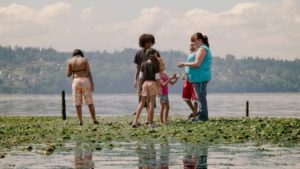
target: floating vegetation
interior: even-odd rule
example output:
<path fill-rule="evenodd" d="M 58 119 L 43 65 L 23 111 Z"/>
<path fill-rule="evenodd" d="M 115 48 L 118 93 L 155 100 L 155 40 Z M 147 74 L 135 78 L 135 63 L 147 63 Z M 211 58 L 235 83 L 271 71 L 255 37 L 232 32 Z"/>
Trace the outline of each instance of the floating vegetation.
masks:
<path fill-rule="evenodd" d="M 185 142 L 195 144 L 203 143 L 216 144 L 253 143 L 259 146 L 265 144 L 275 144 L 279 146 L 291 146 L 300 144 L 300 119 L 290 118 L 213 118 L 206 122 L 193 123 L 187 122 L 180 117 L 174 117 L 170 124 L 160 126 L 154 129 L 150 129 L 142 125 L 134 130 L 129 123 L 134 118 L 130 116 L 110 117 L 99 117 L 100 125 L 93 125 L 88 118 L 84 119 L 84 125 L 79 127 L 77 118 L 69 117 L 65 122 L 59 117 L 40 117 L 36 116 L 32 117 L 24 116 L 0 116 L 0 152 L 5 149 L 9 149 L 13 146 L 22 145 L 26 147 L 27 151 L 31 151 L 34 149 L 33 144 L 41 144 L 47 146 L 41 149 L 41 153 L 46 155 L 51 154 L 57 150 L 61 150 L 65 148 L 64 144 L 77 139 L 80 137 L 87 141 L 93 142 L 97 144 L 103 144 L 111 148 L 115 148 L 113 142 L 129 142 L 143 140 L 155 139 L 161 141 Z M 0 153 L 0 158 L 4 158 L 6 153 Z M 96 148 L 102 150 L 101 145 Z"/>
<path fill-rule="evenodd" d="M 0 159 L 5 158 L 6 153 L 2 152 L 0 152 Z"/>

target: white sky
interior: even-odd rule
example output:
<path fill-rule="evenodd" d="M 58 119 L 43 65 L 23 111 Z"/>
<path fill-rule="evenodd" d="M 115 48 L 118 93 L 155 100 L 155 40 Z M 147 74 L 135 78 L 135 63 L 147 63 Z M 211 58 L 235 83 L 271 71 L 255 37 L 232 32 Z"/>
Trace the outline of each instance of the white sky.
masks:
<path fill-rule="evenodd" d="M 53 0 L 22 0 L 16 1 L 0 0 L 0 46 L 12 45 L 42 47 L 51 47 L 63 51 L 70 51 L 77 47 L 86 50 L 107 50 L 122 49 L 127 47 L 138 48 L 138 36 L 143 33 L 151 33 L 155 35 L 157 42 L 155 48 L 165 51 L 169 49 L 187 51 L 189 45 L 190 35 L 198 31 L 208 35 L 212 49 L 213 55 L 224 56 L 229 53 L 239 56 L 255 56 L 288 59 L 300 58 L 300 2 L 295 0 L 266 0 L 262 1 L 210 0 L 203 1 L 199 0 L 114 0 L 107 1 L 93 0 L 86 1 L 80 0 L 67 0 L 63 1 Z"/>

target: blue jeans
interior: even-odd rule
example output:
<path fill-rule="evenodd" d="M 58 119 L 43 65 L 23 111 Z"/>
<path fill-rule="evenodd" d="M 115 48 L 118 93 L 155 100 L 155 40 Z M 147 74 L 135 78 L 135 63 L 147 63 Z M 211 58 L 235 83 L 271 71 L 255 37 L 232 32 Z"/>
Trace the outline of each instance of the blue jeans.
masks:
<path fill-rule="evenodd" d="M 195 92 L 196 98 L 199 104 L 199 113 L 198 111 L 199 117 L 198 115 L 199 120 L 203 120 L 204 121 L 208 120 L 208 109 L 206 95 L 207 97 L 207 87 L 208 81 L 204 82 L 198 83 L 193 83 L 194 90 Z"/>

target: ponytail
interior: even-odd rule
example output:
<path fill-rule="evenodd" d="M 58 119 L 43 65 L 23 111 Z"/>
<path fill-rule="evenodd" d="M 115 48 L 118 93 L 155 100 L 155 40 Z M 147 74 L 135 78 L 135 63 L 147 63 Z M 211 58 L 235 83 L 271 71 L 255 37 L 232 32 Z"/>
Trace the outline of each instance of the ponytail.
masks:
<path fill-rule="evenodd" d="M 204 34 L 202 41 L 203 39 L 203 43 L 207 46 L 209 47 L 208 37 L 205 35 Z"/>

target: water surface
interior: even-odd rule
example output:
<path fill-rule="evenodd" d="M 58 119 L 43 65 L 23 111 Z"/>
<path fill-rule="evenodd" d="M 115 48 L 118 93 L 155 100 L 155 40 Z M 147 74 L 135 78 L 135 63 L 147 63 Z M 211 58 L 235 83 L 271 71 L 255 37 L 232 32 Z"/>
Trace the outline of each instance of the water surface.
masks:
<path fill-rule="evenodd" d="M 300 118 L 300 93 L 225 93 L 223 94 L 208 94 L 208 98 L 209 112 L 210 116 L 219 117 L 232 117 L 245 116 L 245 104 L 248 99 L 250 103 L 250 116 L 287 117 L 295 117 Z M 7 95 L 0 94 L 0 115 L 61 115 L 61 95 Z M 137 104 L 137 96 L 134 94 L 98 94 L 94 96 L 97 115 L 130 115 L 135 111 Z M 180 95 L 176 94 L 170 94 L 171 114 L 176 114 L 185 115 L 191 113 L 187 106 L 182 100 Z M 67 115 L 75 115 L 75 110 L 72 105 L 71 96 L 67 94 L 66 98 L 67 102 Z M 85 115 L 88 115 L 88 111 L 85 105 L 84 110 Z M 155 112 L 159 112 L 157 108 Z"/>
<path fill-rule="evenodd" d="M 276 147 L 268 145 L 257 147 L 253 145 L 246 144 L 236 145 L 217 145 L 213 146 L 201 145 L 194 145 L 175 143 L 157 143 L 149 141 L 140 143 L 136 142 L 132 143 L 112 143 L 116 146 L 112 149 L 104 146 L 96 151 L 95 147 L 101 146 L 94 143 L 79 142 L 68 144 L 70 151 L 57 151 L 50 155 L 40 155 L 36 149 L 31 152 L 22 151 L 20 147 L 8 153 L 6 158 L 0 160 L 0 168 L 33 169 L 55 168 L 59 169 L 63 168 L 67 169 L 72 168 L 88 168 L 92 167 L 96 168 L 115 169 L 143 169 L 149 168 L 152 169 L 206 169 L 206 168 L 213 169 L 225 169 L 229 168 L 236 169 L 280 169 L 284 168 L 295 169 L 300 169 L 300 147 L 287 148 L 283 147 Z"/>

